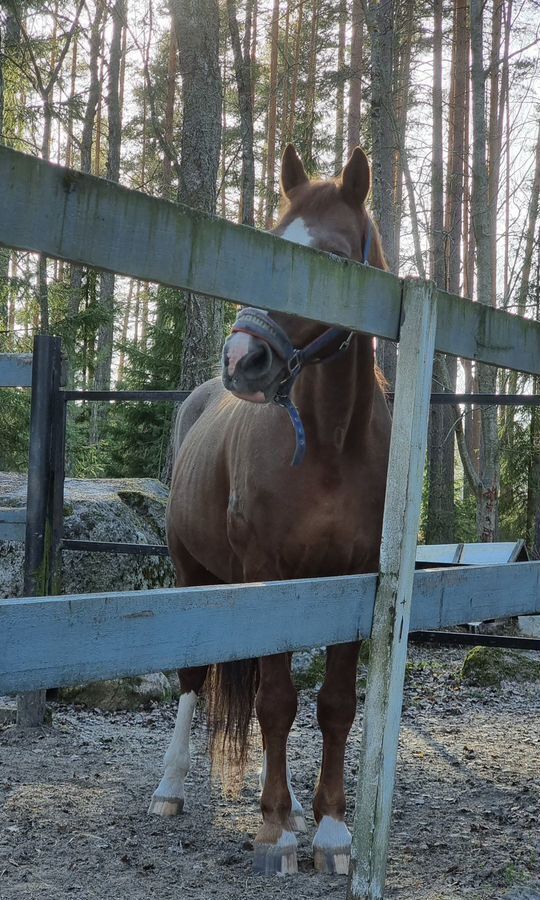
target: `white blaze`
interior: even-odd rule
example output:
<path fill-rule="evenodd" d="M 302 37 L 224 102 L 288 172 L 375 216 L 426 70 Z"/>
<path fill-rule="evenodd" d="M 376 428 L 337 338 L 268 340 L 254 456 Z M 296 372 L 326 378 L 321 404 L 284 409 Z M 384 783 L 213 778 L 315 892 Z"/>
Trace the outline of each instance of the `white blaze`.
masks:
<path fill-rule="evenodd" d="M 293 220 L 284 230 L 281 235 L 282 238 L 289 241 L 306 246 L 313 246 L 314 239 L 306 225 L 303 219 L 300 217 Z"/>

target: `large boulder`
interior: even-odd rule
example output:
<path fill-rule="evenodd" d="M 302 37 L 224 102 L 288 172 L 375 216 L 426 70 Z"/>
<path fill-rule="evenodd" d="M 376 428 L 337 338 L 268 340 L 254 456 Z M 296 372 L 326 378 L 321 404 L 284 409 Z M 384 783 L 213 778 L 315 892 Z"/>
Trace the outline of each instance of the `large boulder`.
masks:
<path fill-rule="evenodd" d="M 462 669 L 462 677 L 466 683 L 477 686 L 488 686 L 499 687 L 503 681 L 517 681 L 522 682 L 540 680 L 540 663 L 536 658 L 525 651 L 482 646 L 477 646 L 468 653 L 464 661 Z"/>
<path fill-rule="evenodd" d="M 160 544 L 165 544 L 165 511 L 167 499 L 167 488 L 155 479 L 66 479 L 64 501 L 64 536 L 71 539 Z M 75 552 L 65 550 L 62 555 L 61 593 L 87 593 L 117 590 L 135 590 L 174 586 L 174 570 L 168 557 L 103 553 Z M 23 546 L 20 542 L 0 542 L 0 598 L 23 596 Z M 26 476 L 0 472 L 0 507 L 24 507 L 26 503 Z"/>

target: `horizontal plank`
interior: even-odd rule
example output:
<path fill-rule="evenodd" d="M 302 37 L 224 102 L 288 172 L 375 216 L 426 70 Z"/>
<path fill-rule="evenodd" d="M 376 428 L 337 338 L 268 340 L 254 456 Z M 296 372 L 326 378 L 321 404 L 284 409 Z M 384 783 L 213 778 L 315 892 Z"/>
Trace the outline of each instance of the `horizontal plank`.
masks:
<path fill-rule="evenodd" d="M 0 387 L 31 387 L 32 379 L 32 353 L 11 354 L 0 353 Z"/>
<path fill-rule="evenodd" d="M 0 692 L 36 689 L 274 653 L 345 642 L 370 635 L 377 575 L 365 575 L 325 579 L 273 582 L 262 585 L 240 585 L 99 594 L 50 598 L 30 598 L 0 601 Z M 540 562 L 508 566 L 427 570 L 415 572 L 411 630 L 428 630 L 471 621 L 540 612 Z"/>
<path fill-rule="evenodd" d="M 26 519 L 26 507 L 0 507 L 0 541 L 25 541 Z"/>
<path fill-rule="evenodd" d="M 494 405 L 499 407 L 508 406 L 540 406 L 540 394 L 496 394 L 474 393 L 463 393 L 461 394 L 436 392 L 431 394 L 430 402 L 435 405 L 466 405 L 487 406 Z M 387 397 L 393 400 L 393 395 L 388 393 Z"/>
<path fill-rule="evenodd" d="M 190 394 L 190 391 L 128 390 L 95 391 L 87 390 L 62 390 L 62 396 L 64 400 L 104 401 L 110 402 L 125 401 L 180 402 L 184 402 Z"/>
<path fill-rule="evenodd" d="M 2 146 L 0 150 L 0 180 L 4 198 L 0 208 L 0 243 L 26 250 L 41 250 L 50 256 L 206 294 L 213 297 L 269 309 L 290 311 L 322 321 L 398 338 L 402 282 L 387 273 L 288 242 L 260 230 L 242 226 L 87 175 L 47 163 Z M 249 260 L 249 264 L 239 265 L 239 260 Z"/>
<path fill-rule="evenodd" d="M 148 555 L 169 556 L 168 545 L 157 545 L 134 543 L 82 540 L 70 539 L 62 539 L 60 550 L 94 552 L 117 553 L 136 555 Z"/>
<path fill-rule="evenodd" d="M 499 310 L 438 290 L 436 294 L 438 307 L 437 332 L 435 341 L 437 350 L 458 356 L 529 373 L 538 374 L 540 367 L 540 326 L 537 322 Z"/>
<path fill-rule="evenodd" d="M 0 244 L 26 250 L 41 251 L 50 256 L 247 305 L 287 312 L 394 340 L 399 338 L 401 310 L 402 281 L 390 274 L 282 240 L 262 231 L 242 226 L 87 175 L 2 147 L 0 151 L 0 182 L 4 196 L 0 209 Z M 540 375 L 540 324 L 437 290 L 438 316 L 436 347 L 444 352 Z M 249 265 L 239 265 L 238 260 L 249 260 Z"/>

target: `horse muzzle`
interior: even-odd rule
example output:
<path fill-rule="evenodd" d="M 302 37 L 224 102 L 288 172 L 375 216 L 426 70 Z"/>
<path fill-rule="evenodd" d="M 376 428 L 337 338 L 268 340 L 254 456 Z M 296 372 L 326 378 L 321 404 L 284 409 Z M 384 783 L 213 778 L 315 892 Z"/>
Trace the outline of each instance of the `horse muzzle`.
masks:
<path fill-rule="evenodd" d="M 284 362 L 274 352 L 267 342 L 242 332 L 235 332 L 226 341 L 223 350 L 223 359 L 222 377 L 225 388 L 241 399 L 259 403 L 272 402 L 284 375 Z"/>

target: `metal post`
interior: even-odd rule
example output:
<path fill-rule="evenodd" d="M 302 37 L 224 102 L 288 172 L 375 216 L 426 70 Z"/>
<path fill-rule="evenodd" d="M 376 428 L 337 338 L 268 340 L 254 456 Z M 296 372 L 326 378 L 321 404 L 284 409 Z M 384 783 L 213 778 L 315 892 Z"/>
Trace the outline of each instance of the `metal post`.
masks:
<path fill-rule="evenodd" d="M 59 391 L 61 367 L 61 346 L 59 338 L 42 335 L 34 339 L 29 460 L 27 490 L 27 507 L 24 572 L 24 596 L 40 596 L 49 594 L 51 589 L 51 555 L 53 535 L 52 515 L 53 465 L 55 451 L 53 437 L 53 419 Z M 43 723 L 45 708 L 45 691 L 18 694 L 17 713 L 17 724 L 22 727 L 36 727 Z"/>
<path fill-rule="evenodd" d="M 405 282 L 404 288 L 388 478 L 385 502 L 378 588 L 375 603 L 364 714 L 362 744 L 355 820 L 352 843 L 349 900 L 381 900 L 383 896 L 402 702 L 411 602 L 424 467 L 436 324 L 436 308 L 433 298 L 433 285 L 412 279 Z"/>

